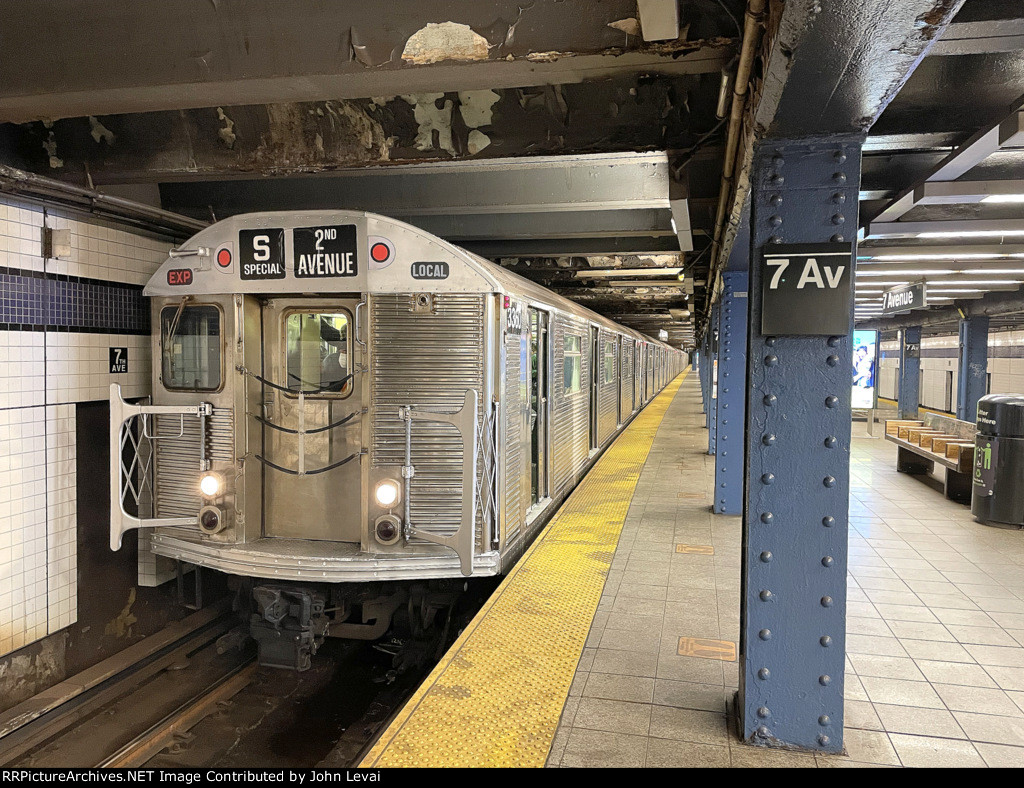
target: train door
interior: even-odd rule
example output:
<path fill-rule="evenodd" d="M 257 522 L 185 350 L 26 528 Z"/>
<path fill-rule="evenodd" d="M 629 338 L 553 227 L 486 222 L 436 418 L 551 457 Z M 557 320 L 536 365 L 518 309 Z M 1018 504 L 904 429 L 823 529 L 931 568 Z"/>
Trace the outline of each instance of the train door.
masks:
<path fill-rule="evenodd" d="M 263 308 L 263 382 L 253 382 L 262 388 L 263 407 L 261 452 L 264 468 L 263 534 L 268 537 L 360 542 L 363 526 L 361 465 L 360 461 L 363 396 L 355 372 L 363 362 L 354 321 L 358 299 L 333 299 L 328 303 L 285 298 L 268 301 Z"/>
<path fill-rule="evenodd" d="M 637 409 L 640 397 L 641 377 L 640 350 L 640 344 L 635 340 L 631 340 L 633 349 L 633 364 L 632 407 L 634 413 Z"/>
<path fill-rule="evenodd" d="M 599 329 L 592 325 L 591 330 L 590 387 L 590 441 L 589 446 L 592 451 L 598 448 L 598 426 L 599 374 L 601 367 L 601 360 L 599 342 Z"/>
<path fill-rule="evenodd" d="M 549 463 L 549 343 L 548 314 L 533 308 L 529 308 L 530 350 L 530 445 L 531 467 L 531 507 L 550 496 L 548 467 Z"/>
<path fill-rule="evenodd" d="M 626 378 L 624 370 L 624 345 L 623 338 L 621 335 L 616 337 L 616 356 L 618 368 L 617 395 L 617 425 L 623 424 L 623 411 L 624 399 L 623 388 Z"/>

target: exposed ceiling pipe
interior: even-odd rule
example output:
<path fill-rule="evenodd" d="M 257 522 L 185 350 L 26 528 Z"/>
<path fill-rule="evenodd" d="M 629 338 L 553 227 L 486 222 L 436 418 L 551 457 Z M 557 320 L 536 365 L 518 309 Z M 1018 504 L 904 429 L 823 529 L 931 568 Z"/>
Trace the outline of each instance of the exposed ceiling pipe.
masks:
<path fill-rule="evenodd" d="M 0 192 L 26 198 L 44 201 L 50 204 L 56 203 L 69 208 L 179 238 L 186 238 L 207 227 L 208 223 L 142 203 L 101 193 L 93 189 L 81 187 L 0 164 Z"/>
<path fill-rule="evenodd" d="M 721 266 L 722 239 L 729 202 L 735 182 L 742 122 L 748 95 L 754 58 L 761 38 L 762 21 L 768 0 L 748 0 L 744 18 L 744 27 L 736 73 L 732 83 L 732 97 L 720 188 L 713 238 L 713 248 L 714 254 L 709 282 L 715 282 L 717 273 Z M 709 313 L 713 292 L 708 292 L 705 316 Z"/>

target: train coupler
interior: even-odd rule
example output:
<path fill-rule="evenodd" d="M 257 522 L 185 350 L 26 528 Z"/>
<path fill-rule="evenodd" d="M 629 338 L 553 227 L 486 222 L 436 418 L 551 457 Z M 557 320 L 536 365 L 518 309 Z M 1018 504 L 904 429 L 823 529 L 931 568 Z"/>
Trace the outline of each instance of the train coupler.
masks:
<path fill-rule="evenodd" d="M 286 588 L 275 586 L 256 586 L 253 590 L 254 611 L 250 618 L 250 632 L 258 647 L 258 660 L 261 665 L 305 672 L 311 665 L 311 658 L 322 644 L 327 631 L 329 621 L 325 613 L 325 600 L 322 594 L 303 588 Z"/>

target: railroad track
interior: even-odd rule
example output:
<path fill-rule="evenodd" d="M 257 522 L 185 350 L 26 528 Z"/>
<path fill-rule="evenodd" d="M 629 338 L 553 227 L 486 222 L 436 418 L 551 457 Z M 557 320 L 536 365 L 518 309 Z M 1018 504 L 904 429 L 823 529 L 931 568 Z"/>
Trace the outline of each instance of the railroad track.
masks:
<path fill-rule="evenodd" d="M 0 715 L 0 766 L 127 766 L 144 764 L 146 753 L 158 752 L 177 733 L 214 710 L 215 705 L 242 688 L 252 676 L 253 655 L 234 648 L 227 654 L 217 643 L 238 623 L 225 602 L 198 612 Z M 141 726 L 145 732 L 127 742 L 121 741 Z"/>
<path fill-rule="evenodd" d="M 203 767 L 349 767 L 356 765 L 435 663 L 430 657 L 397 674 L 388 668 L 386 651 L 371 643 L 328 639 L 310 670 L 302 674 L 263 668 L 256 665 L 253 644 L 244 637 L 226 603 L 192 615 L 0 715 L 0 766 L 35 767 L 188 768 Z M 484 593 L 459 615 L 466 622 L 486 597 Z M 436 646 L 439 655 L 458 630 L 442 632 Z"/>

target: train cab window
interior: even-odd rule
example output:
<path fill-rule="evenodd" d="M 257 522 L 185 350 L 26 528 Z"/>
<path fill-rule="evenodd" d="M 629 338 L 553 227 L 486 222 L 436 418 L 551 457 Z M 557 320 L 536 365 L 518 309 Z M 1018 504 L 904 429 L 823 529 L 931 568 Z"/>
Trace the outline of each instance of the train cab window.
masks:
<path fill-rule="evenodd" d="M 165 307 L 161 313 L 162 381 L 165 388 L 173 390 L 200 391 L 217 391 L 221 386 L 221 310 L 215 305 L 185 305 L 184 300 L 180 305 Z"/>
<path fill-rule="evenodd" d="M 349 331 L 350 321 L 347 313 L 292 312 L 285 317 L 287 388 L 297 393 L 301 390 L 308 393 L 348 395 L 352 390 L 352 381 L 349 375 Z"/>
<path fill-rule="evenodd" d="M 604 343 L 603 356 L 602 379 L 604 384 L 610 383 L 614 380 L 615 360 L 615 345 L 614 341 L 607 341 Z"/>
<path fill-rule="evenodd" d="M 564 373 L 563 377 L 564 387 L 564 393 L 569 394 L 581 391 L 581 337 L 572 335 L 564 335 Z"/>

